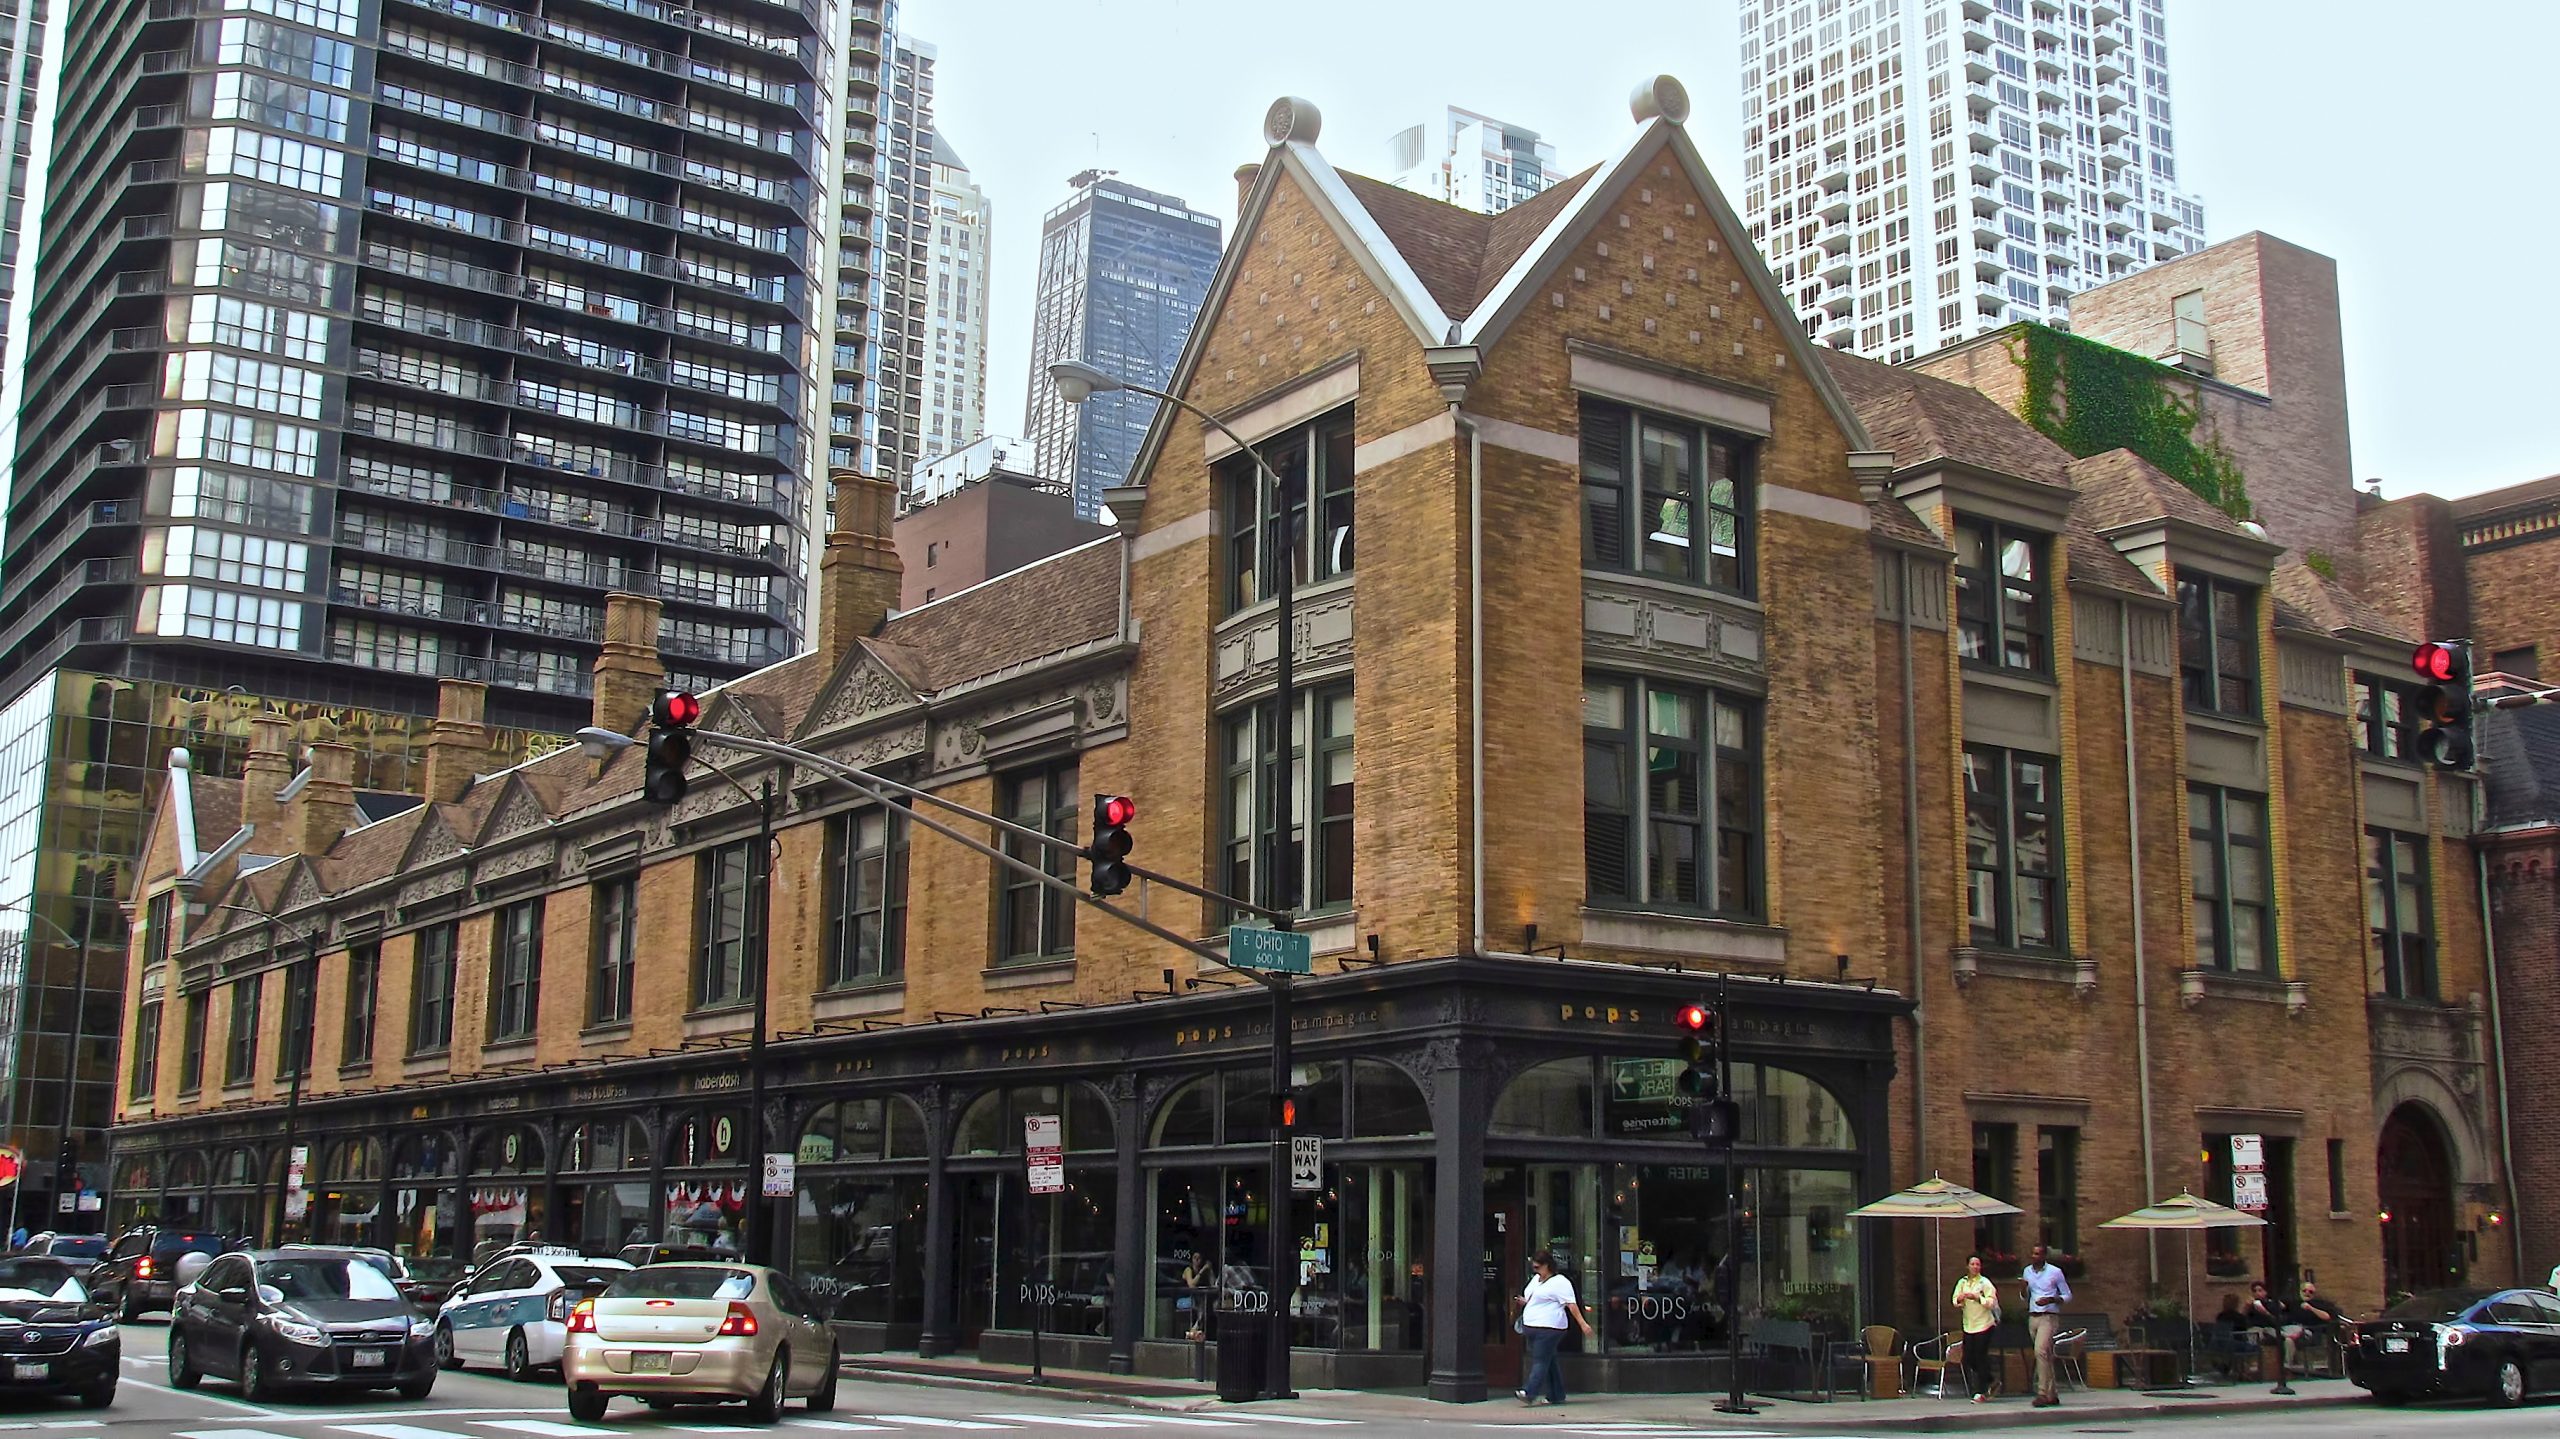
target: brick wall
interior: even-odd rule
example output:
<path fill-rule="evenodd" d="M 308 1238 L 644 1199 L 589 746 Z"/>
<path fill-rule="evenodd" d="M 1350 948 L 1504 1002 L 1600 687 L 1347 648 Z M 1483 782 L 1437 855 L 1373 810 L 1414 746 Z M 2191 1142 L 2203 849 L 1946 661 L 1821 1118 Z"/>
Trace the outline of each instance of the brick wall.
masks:
<path fill-rule="evenodd" d="M 2490 874 L 2491 917 L 2497 934 L 2503 1024 L 2508 1044 L 2505 1082 L 2508 1087 L 2515 1166 L 2511 1187 L 2524 1250 L 2524 1280 L 2534 1282 L 2560 1261 L 2560 1052 L 2547 1040 L 2560 1030 L 2560 989 L 2549 978 L 2560 969 L 2560 837 L 2547 832 L 2504 840 L 2493 853 Z"/>

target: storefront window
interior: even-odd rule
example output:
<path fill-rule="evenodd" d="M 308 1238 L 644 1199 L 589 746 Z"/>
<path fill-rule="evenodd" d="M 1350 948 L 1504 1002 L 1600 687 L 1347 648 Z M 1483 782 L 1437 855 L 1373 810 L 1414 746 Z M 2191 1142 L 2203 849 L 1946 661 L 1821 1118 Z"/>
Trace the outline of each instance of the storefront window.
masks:
<path fill-rule="evenodd" d="M 1417 1352 L 1423 1347 L 1424 1283 L 1428 1228 L 1420 1164 L 1344 1164 L 1326 1166 L 1327 1188 L 1315 1196 L 1299 1196 L 1291 1217 L 1299 1234 L 1296 1245 L 1297 1287 L 1292 1306 L 1292 1344 L 1303 1347 Z"/>
<path fill-rule="evenodd" d="M 1488 1129 L 1493 1137 L 1554 1137 L 1587 1138 L 1592 1135 L 1595 1094 L 1591 1060 L 1578 1058 L 1545 1062 L 1522 1072 L 1511 1081 L 1498 1102 Z"/>
<path fill-rule="evenodd" d="M 587 1184 L 568 1190 L 563 1200 L 576 1208 L 564 1230 L 574 1235 L 579 1247 L 588 1254 L 610 1255 L 628 1244 L 654 1239 L 649 1187 L 645 1180 Z"/>
<path fill-rule="evenodd" d="M 1080 1168 L 1070 1162 L 1063 1194 L 1028 1196 L 1024 1174 L 1012 1171 L 961 1176 L 959 1183 L 961 1244 L 961 1326 L 965 1338 L 988 1328 L 1028 1330 L 1036 1304 L 1043 1331 L 1062 1335 L 1105 1336 L 1109 1329 L 1109 1302 L 1116 1280 L 1115 1245 L 1116 1181 L 1107 1165 Z"/>
<path fill-rule="evenodd" d="M 795 1204 L 794 1278 L 830 1319 L 883 1324 L 920 1324 L 923 1317 L 922 1294 L 926 1182 L 922 1174 L 890 1177 L 803 1177 Z"/>
<path fill-rule="evenodd" d="M 1184 1339 L 1196 1328 L 1208 1338 L 1216 1337 L 1216 1315 L 1222 1311 L 1267 1312 L 1269 1302 L 1261 1259 L 1262 1236 L 1269 1217 L 1264 1203 L 1268 1163 L 1186 1166 L 1158 1171 L 1152 1177 L 1151 1265 L 1153 1284 L 1146 1331 L 1149 1338 Z"/>
<path fill-rule="evenodd" d="M 392 1191 L 394 1250 L 409 1262 L 416 1277 L 438 1279 L 460 1277 L 463 1257 L 458 1250 L 461 1222 L 461 1191 L 456 1188 L 421 1189 L 403 1187 Z"/>
<path fill-rule="evenodd" d="M 182 1151 L 170 1159 L 165 1179 L 166 1186 L 160 1216 L 163 1223 L 180 1225 L 203 1224 L 207 1217 L 207 1201 L 204 1191 L 208 1182 L 209 1171 L 206 1159 L 200 1151 Z"/>
<path fill-rule="evenodd" d="M 561 1169 L 565 1172 L 588 1172 L 647 1169 L 652 1150 L 646 1127 L 637 1117 L 621 1120 L 607 1120 L 578 1125 L 565 1143 Z"/>
<path fill-rule="evenodd" d="M 1019 1153 L 1024 1143 L 1023 1118 L 1033 1115 L 1057 1115 L 1062 1120 L 1062 1142 L 1069 1151 L 1110 1151 L 1114 1146 L 1115 1128 L 1107 1101 L 1090 1084 L 1072 1083 L 1061 1086 L 1029 1086 L 983 1092 L 964 1110 L 955 1130 L 952 1153 L 957 1157 Z"/>
<path fill-rule="evenodd" d="M 545 1226 L 546 1219 L 544 1195 L 538 1181 L 545 1171 L 544 1147 L 539 1136 L 529 1129 L 510 1126 L 481 1132 L 472 1143 L 470 1166 L 472 1181 L 469 1197 L 473 1219 L 475 1261 Z"/>
<path fill-rule="evenodd" d="M 379 1141 L 369 1138 L 334 1141 L 325 1148 L 318 1172 L 319 1190 L 312 1198 L 308 1232 L 314 1242 L 371 1245 L 380 1204 L 383 1155 Z"/>
<path fill-rule="evenodd" d="M 885 1098 L 855 1099 L 820 1105 L 803 1123 L 797 1149 L 797 1164 L 805 1166 L 865 1160 L 926 1158 L 923 1117 L 911 1100 L 893 1096 Z"/>
<path fill-rule="evenodd" d="M 1363 1139 L 1426 1136 L 1432 1132 L 1428 1104 L 1412 1079 L 1397 1067 L 1377 1060 L 1354 1060 L 1350 1067 L 1352 1116 L 1355 1137 Z"/>

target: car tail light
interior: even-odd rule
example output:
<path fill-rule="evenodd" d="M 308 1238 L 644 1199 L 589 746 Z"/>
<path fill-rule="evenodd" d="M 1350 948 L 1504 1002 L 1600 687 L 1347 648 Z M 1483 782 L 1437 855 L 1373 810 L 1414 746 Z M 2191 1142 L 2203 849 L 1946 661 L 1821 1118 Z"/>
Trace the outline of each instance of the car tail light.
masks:
<path fill-rule="evenodd" d="M 759 1333 L 757 1320 L 748 1305 L 740 1301 L 732 1301 L 717 1331 L 720 1336 L 750 1337 Z"/>
<path fill-rule="evenodd" d="M 567 1316 L 567 1333 L 595 1333 L 594 1301 L 585 1299 L 571 1309 Z"/>
<path fill-rule="evenodd" d="M 2440 1336 L 2440 1342 L 2447 1347 L 2457 1347 L 2467 1343 L 2471 1335 L 2469 1330 L 2456 1326 L 2446 1326 Z"/>
<path fill-rule="evenodd" d="M 147 1279 L 153 1277 L 155 1267 L 154 1260 L 148 1255 L 144 1255 L 137 1260 L 136 1269 L 136 1278 Z"/>
<path fill-rule="evenodd" d="M 567 1316 L 569 1309 L 569 1295 L 567 1289 L 553 1291 L 548 1302 L 548 1317 L 555 1322 L 563 1321 Z"/>

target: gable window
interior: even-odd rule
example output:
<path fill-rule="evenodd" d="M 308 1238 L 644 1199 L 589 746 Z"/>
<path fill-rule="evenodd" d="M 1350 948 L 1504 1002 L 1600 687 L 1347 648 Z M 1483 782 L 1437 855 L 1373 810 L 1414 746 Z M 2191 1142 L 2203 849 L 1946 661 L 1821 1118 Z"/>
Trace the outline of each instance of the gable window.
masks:
<path fill-rule="evenodd" d="M 409 1053 L 417 1055 L 444 1051 L 450 1047 L 457 943 L 457 924 L 449 922 L 419 930 L 414 938 Z"/>
<path fill-rule="evenodd" d="M 2061 899 L 2060 832 L 2055 760 L 1981 745 L 1965 749 L 1967 889 L 1971 933 L 1975 944 L 2031 950 L 2057 950 L 2064 944 Z"/>
<path fill-rule="evenodd" d="M 2243 718 L 2257 717 L 2257 666 L 2256 590 L 2215 577 L 2181 574 L 2178 579 L 2180 614 L 2180 660 L 2184 703 L 2188 709 Z"/>
<path fill-rule="evenodd" d="M 2371 828 L 2366 831 L 2367 853 L 2366 890 L 2368 917 L 2380 971 L 2375 989 L 2392 998 L 2434 1002 L 2438 995 L 2431 927 L 2426 839 L 2423 835 Z"/>
<path fill-rule="evenodd" d="M 170 957 L 175 939 L 173 912 L 174 891 L 165 889 L 150 896 L 145 905 L 145 929 L 146 969 L 166 963 Z"/>
<path fill-rule="evenodd" d="M 1589 569 L 1641 575 L 1746 595 L 1752 594 L 1753 443 L 1745 437 L 1586 398 L 1580 413 L 1584 565 Z"/>
<path fill-rule="evenodd" d="M 2197 966 L 2246 973 L 2271 973 L 2275 966 L 2273 913 L 2263 797 L 2206 785 L 2189 785 L 2188 806 L 2191 849 L 2191 888 Z"/>
<path fill-rule="evenodd" d="M 1586 879 L 1589 902 L 1677 909 L 1741 918 L 1758 918 L 1762 912 L 1761 779 L 1758 740 L 1759 701 L 1712 690 L 1630 677 L 1586 676 L 1584 692 Z"/>
<path fill-rule="evenodd" d="M 827 911 L 825 984 L 831 988 L 895 979 L 902 975 L 908 879 L 908 825 L 902 811 L 876 806 L 837 815 L 827 823 Z"/>
<path fill-rule="evenodd" d="M 2359 672 L 2355 677 L 2357 742 L 2367 754 L 2386 759 L 2413 759 L 2416 731 L 2416 687 L 2389 682 L 2371 674 Z"/>
<path fill-rule="evenodd" d="M 156 1092 L 161 1024 L 163 1004 L 155 1001 L 139 1005 L 132 1045 L 128 1092 L 130 1099 L 137 1102 L 151 1099 Z"/>
<path fill-rule="evenodd" d="M 752 995 L 751 937 L 759 916 L 751 915 L 750 888 L 753 839 L 727 844 L 705 852 L 699 860 L 700 909 L 698 958 L 693 997 L 694 1008 L 710 1009 L 745 1004 Z"/>
<path fill-rule="evenodd" d="M 2047 674 L 2051 625 L 2045 557 L 2050 537 L 1995 522 L 1958 518 L 1956 566 L 1959 654 L 1966 663 L 2034 674 Z"/>
<path fill-rule="evenodd" d="M 186 995 L 183 1013 L 180 1088 L 181 1094 L 193 1094 L 201 1090 L 208 1030 L 208 994 L 202 990 Z"/>
<path fill-rule="evenodd" d="M 253 1080 L 258 1039 L 263 975 L 251 975 L 231 985 L 228 1040 L 223 1082 L 228 1086 L 247 1084 Z"/>
<path fill-rule="evenodd" d="M 617 1023 L 631 1019 L 637 924 L 636 880 L 628 877 L 597 884 L 592 894 L 592 969 L 589 993 L 588 1018 L 590 1025 Z"/>
<path fill-rule="evenodd" d="M 1226 766 L 1224 892 L 1277 909 L 1316 911 L 1344 908 L 1352 901 L 1353 717 L 1351 690 L 1346 684 L 1305 695 L 1290 727 L 1291 763 L 1286 767 L 1297 783 L 1285 806 L 1290 817 L 1283 833 L 1278 721 L 1273 702 L 1263 702 L 1225 719 L 1223 752 Z M 1291 894 L 1275 894 L 1278 876 L 1264 873 L 1276 864 L 1290 878 Z M 1314 763 L 1305 761 L 1306 739 L 1311 722 L 1318 736 Z M 1306 851 L 1310 798 L 1316 817 L 1313 856 Z"/>
<path fill-rule="evenodd" d="M 1276 556 L 1285 548 L 1292 554 L 1298 584 L 1309 584 L 1354 570 L 1354 442 L 1352 410 L 1346 407 L 1257 443 L 1253 448 L 1279 478 L 1286 499 L 1285 532 L 1294 543 L 1284 543 L 1283 500 L 1249 454 L 1238 453 L 1219 462 L 1217 469 L 1227 547 L 1227 613 L 1243 610 L 1277 593 Z"/>
<path fill-rule="evenodd" d="M 1021 962 L 1070 957 L 1073 953 L 1076 902 L 1070 894 L 1055 890 L 1008 866 L 998 869 L 1002 885 L 998 937 L 998 962 Z M 1078 834 L 1079 780 L 1076 762 L 1071 761 L 1005 774 L 998 783 L 1002 817 L 1072 843 Z M 1069 851 L 1008 835 L 1005 841 L 1007 854 L 1071 885 L 1076 881 L 1076 860 Z"/>
<path fill-rule="evenodd" d="M 542 940 L 543 901 L 536 898 L 502 906 L 493 919 L 486 1036 L 490 1042 L 527 1038 L 533 1034 L 538 1010 Z"/>
<path fill-rule="evenodd" d="M 345 1008 L 343 1018 L 341 1065 L 368 1064 L 372 1056 L 378 994 L 379 946 L 369 943 L 351 946 L 348 953 Z"/>

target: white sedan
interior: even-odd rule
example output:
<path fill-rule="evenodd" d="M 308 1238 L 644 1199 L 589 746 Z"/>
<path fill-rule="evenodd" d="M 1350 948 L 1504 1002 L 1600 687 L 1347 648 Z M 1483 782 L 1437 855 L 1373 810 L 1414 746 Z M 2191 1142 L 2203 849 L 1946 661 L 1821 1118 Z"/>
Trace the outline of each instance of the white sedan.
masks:
<path fill-rule="evenodd" d="M 550 1252 L 519 1252 L 499 1257 L 456 1287 L 439 1308 L 435 1337 L 439 1361 L 446 1369 L 459 1369 L 472 1362 L 500 1363 L 511 1380 L 526 1381 L 538 1370 L 560 1364 L 569 1309 L 587 1294 L 590 1283 L 606 1284 L 632 1267 L 619 1259 L 587 1258 L 564 1249 Z"/>

